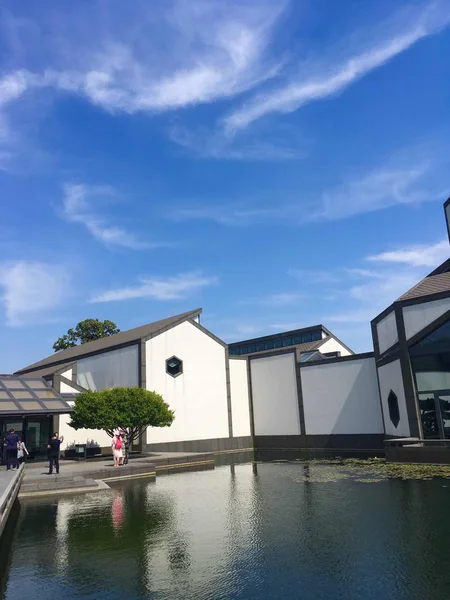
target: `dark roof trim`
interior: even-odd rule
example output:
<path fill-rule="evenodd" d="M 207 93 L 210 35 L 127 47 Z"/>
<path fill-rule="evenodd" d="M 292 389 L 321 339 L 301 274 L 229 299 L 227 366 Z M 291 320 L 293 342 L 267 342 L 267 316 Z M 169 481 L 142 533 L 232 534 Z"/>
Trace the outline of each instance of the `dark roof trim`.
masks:
<path fill-rule="evenodd" d="M 336 336 L 332 333 L 330 332 L 327 338 L 320 340 L 316 348 L 319 348 L 324 344 L 331 339 L 333 339 L 343 346 L 343 347 L 353 355 L 355 354 L 353 350 L 352 350 L 343 342 Z"/>
<path fill-rule="evenodd" d="M 268 341 L 278 337 L 291 336 L 295 334 L 307 333 L 311 331 L 316 331 L 320 329 L 328 335 L 332 335 L 331 332 L 322 325 L 317 325 L 298 329 L 281 332 L 255 338 L 236 341 L 228 344 L 229 347 L 231 348 L 238 345 L 250 343 L 254 343 Z"/>
<path fill-rule="evenodd" d="M 228 344 L 227 344 L 222 340 L 207 329 L 199 323 L 192 319 L 188 319 L 188 322 L 193 325 L 209 337 L 215 341 L 220 345 L 227 349 L 228 348 Z"/>
<path fill-rule="evenodd" d="M 311 366 L 319 366 L 323 365 L 325 366 L 331 364 L 347 362 L 355 360 L 362 360 L 371 358 L 375 358 L 374 352 L 369 352 L 365 353 L 353 354 L 352 355 L 340 357 L 330 358 L 325 359 L 327 360 L 309 360 L 306 362 L 298 363 L 301 369 Z"/>
<path fill-rule="evenodd" d="M 112 351 L 139 343 L 141 339 L 146 338 L 150 339 L 159 333 L 186 320 L 192 319 L 195 316 L 201 314 L 202 308 L 194 310 L 128 330 L 103 338 L 67 349 L 49 356 L 44 359 L 26 367 L 16 372 L 18 374 L 30 373 L 42 368 L 71 363 L 77 360 L 105 352 Z"/>
<path fill-rule="evenodd" d="M 73 381 L 68 379 L 65 377 L 60 375 L 59 377 L 61 382 L 66 384 L 67 385 L 80 392 L 84 392 L 88 391 L 88 390 L 77 383 Z"/>

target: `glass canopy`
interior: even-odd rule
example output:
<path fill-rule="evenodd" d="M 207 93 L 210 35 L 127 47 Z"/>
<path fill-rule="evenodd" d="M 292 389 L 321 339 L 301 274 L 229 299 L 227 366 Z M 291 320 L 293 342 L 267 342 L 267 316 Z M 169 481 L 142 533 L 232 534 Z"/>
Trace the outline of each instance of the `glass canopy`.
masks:
<path fill-rule="evenodd" d="M 55 414 L 67 413 L 71 412 L 71 407 L 63 397 L 55 390 L 42 378 L 24 376 L 20 377 L 9 375 L 0 375 L 0 415 L 5 415 L 44 414 L 48 415 Z"/>

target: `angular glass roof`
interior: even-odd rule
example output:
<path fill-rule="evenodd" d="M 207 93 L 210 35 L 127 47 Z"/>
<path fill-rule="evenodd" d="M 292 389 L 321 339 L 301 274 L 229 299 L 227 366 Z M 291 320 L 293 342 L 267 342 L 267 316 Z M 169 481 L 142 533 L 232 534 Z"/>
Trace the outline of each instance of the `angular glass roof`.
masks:
<path fill-rule="evenodd" d="M 71 412 L 71 407 L 67 402 L 70 398 L 64 398 L 43 379 L 37 377 L 27 376 L 0 375 L 0 415 L 15 415 L 43 413 L 48 414 L 58 414 Z"/>

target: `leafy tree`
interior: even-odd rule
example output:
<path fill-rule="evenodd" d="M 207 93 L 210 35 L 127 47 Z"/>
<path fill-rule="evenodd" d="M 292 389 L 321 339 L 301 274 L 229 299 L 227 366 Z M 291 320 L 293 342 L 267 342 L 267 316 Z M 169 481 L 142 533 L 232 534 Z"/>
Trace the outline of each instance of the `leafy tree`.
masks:
<path fill-rule="evenodd" d="M 122 429 L 128 435 L 130 444 L 142 434 L 148 426 L 157 427 L 163 427 L 170 426 L 174 419 L 174 413 L 160 395 L 155 392 L 136 387 L 118 387 L 99 391 L 87 391 L 78 395 L 72 412 L 70 426 L 76 429 L 82 428 L 104 430 L 112 437 L 117 429 Z"/>
<path fill-rule="evenodd" d="M 61 337 L 52 345 L 55 352 L 82 344 L 118 333 L 120 330 L 115 323 L 109 320 L 101 321 L 97 319 L 87 319 L 78 323 L 74 329 L 69 329 L 67 333 Z"/>

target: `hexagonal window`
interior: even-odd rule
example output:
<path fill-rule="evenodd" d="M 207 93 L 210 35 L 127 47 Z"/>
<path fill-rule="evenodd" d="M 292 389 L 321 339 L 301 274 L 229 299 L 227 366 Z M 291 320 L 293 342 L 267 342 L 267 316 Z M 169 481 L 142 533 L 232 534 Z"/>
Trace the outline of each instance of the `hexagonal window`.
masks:
<path fill-rule="evenodd" d="M 400 416 L 398 400 L 397 395 L 391 390 L 389 394 L 387 399 L 389 414 L 390 419 L 395 428 L 397 428 L 400 421 Z"/>
<path fill-rule="evenodd" d="M 166 373 L 172 376 L 172 377 L 176 377 L 182 374 L 183 372 L 183 364 L 182 360 L 181 360 L 175 356 L 172 357 L 166 360 Z"/>

